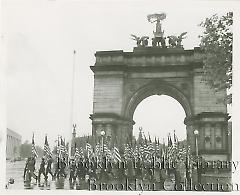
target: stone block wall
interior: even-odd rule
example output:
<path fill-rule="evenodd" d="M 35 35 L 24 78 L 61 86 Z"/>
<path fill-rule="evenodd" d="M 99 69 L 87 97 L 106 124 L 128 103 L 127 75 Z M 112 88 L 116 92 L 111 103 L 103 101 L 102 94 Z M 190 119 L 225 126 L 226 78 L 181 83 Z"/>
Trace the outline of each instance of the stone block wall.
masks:
<path fill-rule="evenodd" d="M 95 75 L 94 86 L 94 96 L 93 109 L 94 113 L 110 113 L 121 114 L 123 97 L 123 77 L 120 75 L 115 75 L 115 76 L 107 74 L 105 74 L 100 75 Z"/>
<path fill-rule="evenodd" d="M 196 115 L 203 112 L 217 112 L 226 113 L 227 111 L 226 105 L 224 105 L 224 103 L 222 101 L 226 94 L 224 91 L 216 92 L 202 79 L 202 74 L 201 69 L 196 69 L 198 70 L 195 70 L 193 78 L 193 88 L 194 92 L 193 97 L 194 110 L 194 114 Z"/>

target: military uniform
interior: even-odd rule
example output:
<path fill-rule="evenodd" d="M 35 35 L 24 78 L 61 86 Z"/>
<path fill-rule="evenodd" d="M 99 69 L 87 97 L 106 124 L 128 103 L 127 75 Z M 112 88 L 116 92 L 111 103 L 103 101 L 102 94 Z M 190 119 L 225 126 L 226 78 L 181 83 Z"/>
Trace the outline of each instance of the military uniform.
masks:
<path fill-rule="evenodd" d="M 40 183 L 41 174 L 43 174 L 46 180 L 45 167 L 45 161 L 43 157 L 40 165 L 40 168 L 38 174 L 38 180 Z"/>
<path fill-rule="evenodd" d="M 31 181 L 31 177 L 33 177 L 37 182 L 37 177 L 35 173 L 34 174 L 35 168 L 35 158 L 33 158 L 29 157 L 26 163 L 24 170 L 24 180 L 28 179 L 26 178 L 26 174 L 29 170 L 30 175 L 28 176 L 30 176 L 29 180 Z"/>
<path fill-rule="evenodd" d="M 78 161 L 77 167 L 76 174 L 79 180 L 81 179 L 85 179 L 86 170 L 84 166 L 82 161 L 80 161 L 79 163 Z"/>
<path fill-rule="evenodd" d="M 47 163 L 46 171 L 45 176 L 46 174 L 46 180 L 48 178 L 48 174 L 50 174 L 52 176 L 52 180 L 54 176 L 51 169 L 52 163 L 53 162 L 52 159 L 49 159 Z"/>
<path fill-rule="evenodd" d="M 70 180 L 71 182 L 76 180 L 76 165 L 74 161 L 71 161 L 70 164 L 69 168 L 70 170 L 69 182 Z"/>

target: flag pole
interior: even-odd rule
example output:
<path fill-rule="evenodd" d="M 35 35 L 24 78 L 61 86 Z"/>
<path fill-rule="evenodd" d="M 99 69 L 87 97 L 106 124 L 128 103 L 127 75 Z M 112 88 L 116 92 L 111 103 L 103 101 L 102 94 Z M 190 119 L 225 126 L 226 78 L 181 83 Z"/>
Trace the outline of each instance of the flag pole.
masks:
<path fill-rule="evenodd" d="M 74 50 L 73 53 L 73 63 L 72 72 L 72 76 L 71 91 L 71 104 L 70 119 L 70 130 L 72 130 L 73 123 L 73 119 L 74 103 L 74 87 L 75 81 L 74 83 L 75 79 L 75 62 L 76 50 Z M 70 150 L 69 155 L 71 156 L 72 151 L 72 147 L 70 147 Z"/>
<path fill-rule="evenodd" d="M 57 148 L 58 153 L 57 156 L 57 161 L 58 169 L 60 169 L 60 147 L 59 136 L 58 134 Z"/>

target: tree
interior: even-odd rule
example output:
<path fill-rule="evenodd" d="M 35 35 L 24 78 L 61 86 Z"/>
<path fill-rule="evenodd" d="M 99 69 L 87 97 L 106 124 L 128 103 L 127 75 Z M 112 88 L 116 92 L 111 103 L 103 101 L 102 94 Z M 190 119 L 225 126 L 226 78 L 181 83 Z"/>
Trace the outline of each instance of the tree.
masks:
<path fill-rule="evenodd" d="M 32 144 L 27 141 L 25 141 L 23 145 L 22 143 L 20 146 L 20 155 L 22 158 L 26 158 L 31 156 L 32 154 Z M 40 159 L 43 155 L 43 149 L 41 147 L 37 146 L 36 145 L 37 154 L 38 152 L 38 156 Z"/>
<path fill-rule="evenodd" d="M 233 12 L 229 12 L 223 16 L 219 16 L 216 14 L 209 18 L 207 18 L 199 25 L 204 28 L 204 33 L 200 36 L 201 40 L 200 46 L 204 53 L 203 57 L 204 67 L 204 80 L 216 91 L 227 90 L 228 94 L 225 100 L 225 103 L 231 104 L 232 100 L 231 88 L 232 86 L 232 55 L 233 35 L 232 31 L 233 17 Z"/>
<path fill-rule="evenodd" d="M 42 158 L 44 153 L 43 149 L 39 146 L 36 146 L 37 153 L 39 158 Z"/>
<path fill-rule="evenodd" d="M 26 158 L 30 156 L 31 156 L 31 144 L 30 144 L 27 142 L 23 143 L 25 144 L 21 144 L 20 149 L 20 155 L 22 158 Z"/>

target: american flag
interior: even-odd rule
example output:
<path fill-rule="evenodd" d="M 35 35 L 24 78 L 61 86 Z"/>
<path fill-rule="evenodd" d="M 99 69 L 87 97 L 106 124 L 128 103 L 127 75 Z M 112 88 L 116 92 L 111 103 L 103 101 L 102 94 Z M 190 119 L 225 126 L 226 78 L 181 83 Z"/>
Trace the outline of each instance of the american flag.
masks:
<path fill-rule="evenodd" d="M 61 138 L 61 142 L 60 149 L 65 156 L 66 152 L 66 148 L 65 143 L 65 139 L 63 140 L 62 136 Z"/>
<path fill-rule="evenodd" d="M 52 158 L 52 153 L 48 143 L 47 136 L 46 134 L 45 138 L 44 149 L 44 156 L 49 159 L 50 158 Z"/>
<path fill-rule="evenodd" d="M 103 141 L 99 147 L 101 152 L 100 156 L 105 156 L 109 159 L 112 157 L 112 153 L 110 149 L 109 148 L 109 143 L 108 143 L 106 139 L 106 141 L 102 140 Z"/>
<path fill-rule="evenodd" d="M 133 156 L 135 159 L 140 158 L 141 158 L 141 155 L 139 150 L 139 146 L 137 145 L 135 145 L 135 147 L 133 151 Z"/>
<path fill-rule="evenodd" d="M 144 156 L 144 147 L 143 143 L 140 143 L 139 150 L 139 154 L 141 158 L 142 160 Z"/>
<path fill-rule="evenodd" d="M 75 142 L 75 152 L 74 157 L 75 159 L 79 159 L 81 157 L 78 147 L 77 149 L 77 144 Z"/>
<path fill-rule="evenodd" d="M 187 146 L 186 151 L 186 157 L 185 158 L 186 160 L 185 165 L 186 163 L 186 168 L 189 168 L 190 167 L 192 162 L 193 162 L 193 159 L 191 158 L 193 158 L 191 154 L 190 153 L 190 146 Z"/>
<path fill-rule="evenodd" d="M 113 148 L 113 158 L 115 162 L 121 162 L 122 160 L 121 161 L 121 156 L 119 151 L 117 147 L 115 145 Z"/>
<path fill-rule="evenodd" d="M 103 147 L 103 152 L 106 156 L 109 160 L 110 159 L 112 155 L 111 151 L 107 145 L 108 144 L 104 144 Z"/>
<path fill-rule="evenodd" d="M 171 135 L 169 132 L 168 137 L 168 145 L 167 152 L 166 157 L 167 155 L 167 160 L 173 160 L 175 150 L 173 146 Z"/>
<path fill-rule="evenodd" d="M 88 159 L 91 155 L 92 155 L 93 151 L 91 144 L 89 142 L 89 137 L 87 138 L 86 149 Z"/>
<path fill-rule="evenodd" d="M 32 157 L 37 158 L 38 156 L 37 151 L 35 145 L 34 138 L 34 134 L 33 132 L 32 141 Z"/>
<path fill-rule="evenodd" d="M 97 156 L 101 156 L 101 147 L 99 143 L 97 143 L 95 149 L 96 154 Z"/>
<path fill-rule="evenodd" d="M 95 152 L 98 159 L 99 158 L 105 155 L 109 158 L 111 158 L 112 154 L 111 150 L 108 148 L 108 144 L 106 143 L 97 143 L 95 148 Z"/>
<path fill-rule="evenodd" d="M 143 158 L 148 159 L 149 159 L 149 158 L 151 154 L 150 150 L 149 149 L 147 139 L 145 135 L 144 151 L 144 153 Z"/>
<path fill-rule="evenodd" d="M 123 154 L 125 159 L 127 160 L 132 158 L 132 152 L 129 144 L 127 144 L 129 143 L 125 144 L 124 153 L 125 154 Z"/>
<path fill-rule="evenodd" d="M 172 160 L 176 160 L 178 158 L 179 148 L 179 144 L 178 139 L 176 135 L 175 130 L 174 131 L 172 146 L 170 147 L 169 156 Z M 171 137 L 170 135 L 170 139 L 171 141 Z"/>
<path fill-rule="evenodd" d="M 86 150 L 88 151 L 92 151 L 92 147 L 90 143 L 87 142 L 86 145 Z"/>
<path fill-rule="evenodd" d="M 58 140 L 58 147 L 57 145 L 58 156 L 60 159 L 64 157 L 65 157 L 66 153 L 65 143 L 64 142 L 61 136 L 59 141 L 59 137 Z"/>
<path fill-rule="evenodd" d="M 177 148 L 178 146 L 178 139 L 176 135 L 175 130 L 174 131 L 174 145 L 173 143 L 174 148 Z"/>
<path fill-rule="evenodd" d="M 83 157 L 84 157 L 84 155 L 83 148 L 81 146 L 79 149 L 80 156 Z"/>
<path fill-rule="evenodd" d="M 57 143 L 57 152 L 59 158 L 60 152 L 60 145 L 59 136 L 57 140 L 56 139 Z"/>
<path fill-rule="evenodd" d="M 80 152 L 79 151 L 77 147 L 75 150 L 74 159 L 78 159 L 81 158 Z"/>
<path fill-rule="evenodd" d="M 161 145 L 160 147 L 159 139 L 157 140 L 155 136 L 155 152 L 156 156 L 160 157 Z"/>
<path fill-rule="evenodd" d="M 183 160 L 185 159 L 186 153 L 187 155 L 186 148 L 184 147 L 179 147 L 178 152 L 178 159 L 182 161 Z"/>
<path fill-rule="evenodd" d="M 154 147 L 152 142 L 151 139 L 150 134 L 149 136 L 149 140 L 148 149 L 151 157 L 154 153 Z"/>
<path fill-rule="evenodd" d="M 161 157 L 165 159 L 166 157 L 165 146 L 165 142 L 163 138 L 163 145 L 161 151 Z"/>
<path fill-rule="evenodd" d="M 168 147 L 172 147 L 173 145 L 171 137 L 171 134 L 169 132 L 168 137 Z"/>
<path fill-rule="evenodd" d="M 65 138 L 64 140 L 64 144 L 65 142 L 66 144 L 65 147 L 66 156 L 69 156 L 69 143 L 66 143 Z"/>

